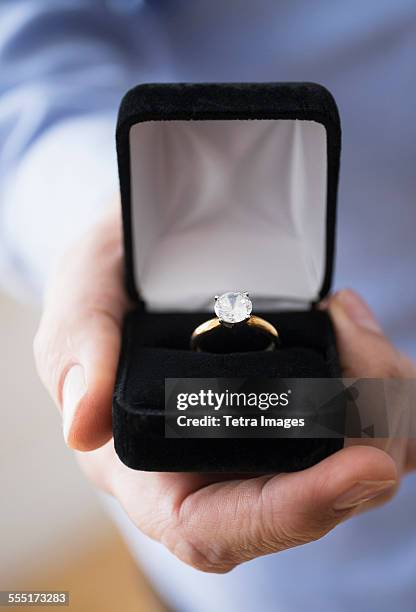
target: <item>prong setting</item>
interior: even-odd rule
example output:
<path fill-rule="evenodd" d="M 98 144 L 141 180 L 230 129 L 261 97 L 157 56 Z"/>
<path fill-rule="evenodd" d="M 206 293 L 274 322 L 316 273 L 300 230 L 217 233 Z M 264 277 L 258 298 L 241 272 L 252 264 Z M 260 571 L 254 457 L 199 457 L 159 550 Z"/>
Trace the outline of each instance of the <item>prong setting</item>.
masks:
<path fill-rule="evenodd" d="M 252 310 L 252 303 L 247 292 L 227 292 L 219 296 L 216 296 L 214 308 L 216 315 L 221 323 L 229 327 L 246 321 L 250 318 Z"/>

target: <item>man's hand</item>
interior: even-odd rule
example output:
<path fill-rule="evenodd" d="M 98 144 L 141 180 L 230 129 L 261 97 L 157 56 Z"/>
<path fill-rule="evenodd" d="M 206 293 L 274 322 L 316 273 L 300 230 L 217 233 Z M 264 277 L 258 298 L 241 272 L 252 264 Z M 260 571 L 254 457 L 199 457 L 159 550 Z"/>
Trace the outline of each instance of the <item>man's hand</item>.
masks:
<path fill-rule="evenodd" d="M 117 459 L 111 439 L 111 401 L 119 353 L 121 323 L 129 304 L 123 288 L 121 231 L 119 215 L 111 213 L 65 257 L 47 295 L 44 311 L 35 342 L 35 355 L 40 376 L 63 413 L 65 439 L 72 448 L 89 452 L 79 453 L 80 463 L 94 483 L 116 497 L 137 527 L 166 546 L 183 561 L 204 571 L 224 572 L 249 559 L 316 540 L 358 510 L 386 500 L 393 492 L 406 465 L 411 462 L 406 442 L 401 442 L 390 455 L 378 448 L 356 444 L 342 450 L 311 468 L 298 473 L 247 477 L 177 473 L 149 473 L 130 470 Z M 325 303 L 334 322 L 344 375 L 351 377 L 415 377 L 416 367 L 387 341 L 365 303 L 351 291 L 341 291 Z"/>

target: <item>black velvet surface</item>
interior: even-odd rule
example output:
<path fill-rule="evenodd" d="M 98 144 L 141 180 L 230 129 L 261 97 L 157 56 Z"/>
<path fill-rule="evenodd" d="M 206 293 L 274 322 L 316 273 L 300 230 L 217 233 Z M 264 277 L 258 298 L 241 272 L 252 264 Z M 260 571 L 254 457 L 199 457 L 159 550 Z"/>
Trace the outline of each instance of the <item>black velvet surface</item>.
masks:
<path fill-rule="evenodd" d="M 312 83 L 175 83 L 139 85 L 128 92 L 121 103 L 117 127 L 117 150 L 122 204 L 126 287 L 137 308 L 127 316 L 124 325 L 121 355 L 113 401 L 113 430 L 116 451 L 123 462 L 134 469 L 168 471 L 241 472 L 259 473 L 300 470 L 313 464 L 342 447 L 342 440 L 282 439 L 164 439 L 164 377 L 196 377 L 200 378 L 256 376 L 269 377 L 330 377 L 340 375 L 334 337 L 328 317 L 322 312 L 311 311 L 284 313 L 268 313 L 263 316 L 279 327 L 282 345 L 280 349 L 272 352 L 254 351 L 247 353 L 197 354 L 189 350 L 189 338 L 195 326 L 208 318 L 206 314 L 165 313 L 149 314 L 140 301 L 140 282 L 136 278 L 133 254 L 134 235 L 131 220 L 130 148 L 129 131 L 134 124 L 145 121 L 224 119 L 293 119 L 317 121 L 325 127 L 327 136 L 327 208 L 325 242 L 326 264 L 319 296 L 323 298 L 330 289 L 333 266 L 335 239 L 336 202 L 341 139 L 338 111 L 331 94 L 322 86 Z"/>
<path fill-rule="evenodd" d="M 166 377 L 208 378 L 213 377 L 295 377 L 314 378 L 340 376 L 333 329 L 326 313 L 314 310 L 307 311 L 257 314 L 265 317 L 279 329 L 282 347 L 275 351 L 252 351 L 244 353 L 197 353 L 189 350 L 189 338 L 195 326 L 207 319 L 207 313 L 174 313 L 152 314 L 139 307 L 127 316 L 124 324 L 122 350 L 113 405 L 113 427 L 116 451 L 123 462 L 135 469 L 164 471 L 239 472 L 256 473 L 299 470 L 309 466 L 342 447 L 342 439 L 168 439 L 164 437 L 164 382 Z"/>

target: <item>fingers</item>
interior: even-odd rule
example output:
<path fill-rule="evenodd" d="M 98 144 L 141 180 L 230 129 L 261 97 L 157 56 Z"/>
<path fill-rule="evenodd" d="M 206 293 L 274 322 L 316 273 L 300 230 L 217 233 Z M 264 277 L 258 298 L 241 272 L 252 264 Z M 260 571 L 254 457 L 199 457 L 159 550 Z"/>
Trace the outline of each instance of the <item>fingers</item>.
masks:
<path fill-rule="evenodd" d="M 416 370 L 414 364 L 394 347 L 384 335 L 381 328 L 367 304 L 352 290 L 343 290 L 331 297 L 325 304 L 333 321 L 343 376 L 352 378 L 399 379 L 415 378 Z M 382 439 L 369 439 L 366 443 L 385 449 L 394 459 L 401 472 L 406 463 L 410 464 L 408 456 L 408 439 L 410 414 L 409 409 L 409 388 L 404 381 L 398 385 L 383 386 L 384 398 L 388 409 L 390 428 L 390 437 Z M 365 406 L 365 388 L 363 388 L 361 401 L 369 421 L 376 421 L 380 406 L 375 404 L 374 395 L 369 387 L 369 398 Z M 360 443 L 359 439 L 346 441 L 348 445 Z"/>
<path fill-rule="evenodd" d="M 336 334 L 338 350 L 340 357 L 342 370 L 345 377 L 376 378 L 402 378 L 414 376 L 413 366 L 407 358 L 399 353 L 384 335 L 381 328 L 367 304 L 353 290 L 343 290 L 338 292 L 327 301 L 325 306 L 328 310 L 333 322 Z"/>
<path fill-rule="evenodd" d="M 165 528 L 156 536 L 176 555 L 185 562 L 203 571 L 224 572 L 243 562 L 259 556 L 279 551 L 315 540 L 321 537 L 361 506 L 394 486 L 397 476 L 395 464 L 387 454 L 377 449 L 358 446 L 343 450 L 308 470 L 294 474 L 286 474 L 213 484 L 202 488 L 186 497 L 178 507 L 174 528 Z M 161 525 L 167 525 L 162 519 Z"/>
<path fill-rule="evenodd" d="M 122 284 L 122 255 L 120 222 L 119 215 L 112 212 L 70 251 L 62 262 L 48 292 L 40 325 L 34 343 L 35 357 L 40 376 L 58 406 L 62 408 L 64 436 L 69 446 L 82 450 L 97 448 L 111 437 L 111 402 L 120 347 L 120 333 L 123 315 L 127 307 L 127 302 Z"/>

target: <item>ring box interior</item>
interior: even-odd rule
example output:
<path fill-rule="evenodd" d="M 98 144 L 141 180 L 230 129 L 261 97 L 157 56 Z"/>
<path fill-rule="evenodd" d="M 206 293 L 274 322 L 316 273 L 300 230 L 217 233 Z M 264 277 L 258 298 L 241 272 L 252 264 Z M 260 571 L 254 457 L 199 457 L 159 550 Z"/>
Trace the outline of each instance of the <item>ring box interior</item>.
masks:
<path fill-rule="evenodd" d="M 334 256 L 336 208 L 341 139 L 339 115 L 333 97 L 324 87 L 311 83 L 142 84 L 129 91 L 121 102 L 117 127 L 117 149 L 122 207 L 126 288 L 135 306 L 126 316 L 123 327 L 122 346 L 113 401 L 113 427 L 115 450 L 122 461 L 131 468 L 144 470 L 255 473 L 291 471 L 307 468 L 342 447 L 342 438 L 309 439 L 305 438 L 253 439 L 243 438 L 165 439 L 164 414 L 164 378 L 267 377 L 325 378 L 341 376 L 334 333 L 328 314 L 315 306 L 330 290 Z M 213 296 L 230 290 L 248 291 L 253 302 L 253 313 L 266 319 L 278 329 L 281 343 L 277 351 L 261 351 L 204 353 L 191 351 L 189 343 L 194 327 L 213 316 Z"/>

